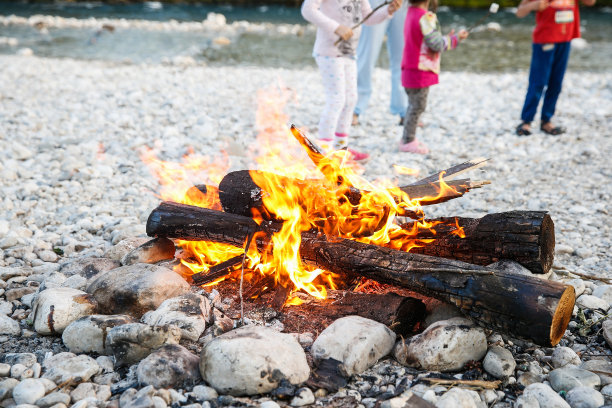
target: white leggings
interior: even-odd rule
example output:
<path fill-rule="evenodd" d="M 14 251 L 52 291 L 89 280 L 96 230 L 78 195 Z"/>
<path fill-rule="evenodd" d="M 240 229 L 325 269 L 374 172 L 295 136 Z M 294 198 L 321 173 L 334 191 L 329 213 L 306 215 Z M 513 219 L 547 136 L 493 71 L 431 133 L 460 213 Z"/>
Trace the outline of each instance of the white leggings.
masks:
<path fill-rule="evenodd" d="M 356 60 L 345 57 L 316 56 L 315 58 L 322 78 L 322 82 L 325 92 L 325 106 L 320 119 L 319 126 L 319 138 L 332 140 L 340 138 L 345 145 L 350 128 L 352 119 L 352 115 L 357 99 L 357 67 Z"/>

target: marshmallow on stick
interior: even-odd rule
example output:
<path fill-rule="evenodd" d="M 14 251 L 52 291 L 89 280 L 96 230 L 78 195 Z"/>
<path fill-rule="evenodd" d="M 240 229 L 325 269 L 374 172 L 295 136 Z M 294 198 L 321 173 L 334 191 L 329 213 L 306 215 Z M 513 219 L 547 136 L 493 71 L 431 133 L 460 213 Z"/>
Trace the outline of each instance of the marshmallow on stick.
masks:
<path fill-rule="evenodd" d="M 499 4 L 493 2 L 490 6 L 488 11 L 486 15 L 484 16 L 468 29 L 467 31 L 470 32 L 476 27 L 480 25 L 490 14 L 494 14 L 498 12 L 499 8 Z"/>

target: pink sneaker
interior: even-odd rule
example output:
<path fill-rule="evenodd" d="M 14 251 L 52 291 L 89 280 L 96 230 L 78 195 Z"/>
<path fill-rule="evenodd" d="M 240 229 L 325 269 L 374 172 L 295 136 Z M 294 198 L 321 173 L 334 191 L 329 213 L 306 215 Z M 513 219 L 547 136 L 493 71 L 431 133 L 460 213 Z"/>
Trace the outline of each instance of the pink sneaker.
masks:
<path fill-rule="evenodd" d="M 426 145 L 422 143 L 416 139 L 415 138 L 412 142 L 406 143 L 401 143 L 400 141 L 399 150 L 403 152 L 407 152 L 419 154 L 425 154 L 429 153 L 429 150 Z"/>
<path fill-rule="evenodd" d="M 349 157 L 354 161 L 359 162 L 363 162 L 369 159 L 369 154 L 356 151 L 351 149 L 347 149 L 351 156 Z"/>

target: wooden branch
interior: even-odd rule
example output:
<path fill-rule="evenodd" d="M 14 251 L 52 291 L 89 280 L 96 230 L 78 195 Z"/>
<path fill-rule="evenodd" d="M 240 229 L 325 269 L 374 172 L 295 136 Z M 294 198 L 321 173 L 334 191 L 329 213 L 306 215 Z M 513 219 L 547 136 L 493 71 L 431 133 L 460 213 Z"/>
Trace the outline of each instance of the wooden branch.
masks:
<path fill-rule="evenodd" d="M 243 254 L 231 258 L 218 264 L 211 267 L 206 273 L 202 273 L 202 272 L 191 275 L 193 281 L 192 285 L 198 286 L 213 282 L 218 279 L 222 277 L 227 276 L 234 268 L 242 263 L 243 259 Z"/>
<path fill-rule="evenodd" d="M 410 252 L 459 260 L 473 264 L 486 265 L 505 259 L 516 261 L 534 273 L 547 273 L 553 265 L 555 241 L 554 224 L 551 218 L 545 211 L 514 211 L 508 212 L 489 214 L 479 219 L 455 217 L 448 217 L 426 220 L 430 222 L 442 222 L 427 230 L 420 230 L 416 232 L 415 239 L 434 239 L 422 247 L 411 248 Z M 461 239 L 457 234 L 457 224 L 463 231 L 465 237 Z M 410 231 L 415 223 L 408 223 L 400 226 Z"/>
<path fill-rule="evenodd" d="M 528 338 L 540 345 L 552 346 L 557 344 L 563 336 L 571 317 L 575 301 L 575 293 L 573 287 L 556 282 L 498 271 L 458 261 L 399 251 L 335 237 L 330 237 L 305 231 L 301 236 L 300 255 L 303 261 L 331 272 L 364 277 L 411 290 L 456 305 L 467 315 L 483 326 L 509 333 L 515 336 Z M 258 231 L 256 242 L 258 248 L 267 248 L 270 242 L 269 235 L 278 231 L 278 224 L 263 222 L 260 226 L 251 218 L 176 203 L 164 202 L 150 214 L 147 224 L 147 235 L 187 240 L 205 240 L 225 243 L 241 247 L 247 235 Z"/>
<path fill-rule="evenodd" d="M 492 381 L 476 380 L 461 380 L 455 379 L 455 380 L 436 378 L 420 377 L 419 380 L 426 381 L 435 385 L 451 385 L 449 386 L 458 385 L 464 385 L 468 387 L 478 388 L 483 389 L 496 389 L 501 385 L 501 380 Z"/>
<path fill-rule="evenodd" d="M 477 158 L 457 165 L 455 165 L 449 168 L 432 174 L 428 176 L 413 183 L 413 185 L 418 184 L 429 183 L 439 181 L 440 175 L 444 171 L 443 179 L 446 181 L 451 180 L 462 174 L 467 171 L 479 168 L 484 166 L 489 159 L 483 158 Z"/>

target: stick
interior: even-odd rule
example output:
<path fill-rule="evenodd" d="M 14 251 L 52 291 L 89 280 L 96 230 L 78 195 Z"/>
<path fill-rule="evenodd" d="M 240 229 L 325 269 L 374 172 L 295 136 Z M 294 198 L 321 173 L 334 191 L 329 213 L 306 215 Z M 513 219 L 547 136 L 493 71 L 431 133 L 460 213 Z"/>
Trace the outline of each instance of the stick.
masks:
<path fill-rule="evenodd" d="M 350 28 L 353 30 L 357 28 L 361 25 L 368 19 L 379 9 L 382 7 L 391 3 L 391 1 L 387 0 L 381 4 L 376 7 L 358 23 L 352 27 Z M 338 45 L 342 40 L 342 38 L 339 38 L 334 44 L 334 45 Z"/>
<path fill-rule="evenodd" d="M 455 165 L 449 168 L 432 174 L 411 184 L 411 185 L 415 185 L 435 182 L 439 182 L 440 174 L 444 172 L 443 178 L 445 182 L 454 179 L 461 174 L 467 171 L 479 168 L 484 166 L 489 159 L 485 158 L 477 158 L 465 162 L 460 164 Z"/>
<path fill-rule="evenodd" d="M 453 380 L 434 378 L 419 378 L 419 380 L 423 380 L 434 384 L 445 385 L 465 385 L 471 387 L 489 389 L 497 389 L 501 383 L 500 379 L 496 381 L 472 380 Z"/>
<path fill-rule="evenodd" d="M 192 275 L 193 285 L 198 286 L 212 282 L 217 279 L 228 275 L 231 270 L 236 266 L 243 262 L 243 255 L 238 255 L 227 260 L 215 265 L 211 267 L 207 273 L 200 272 Z"/>

